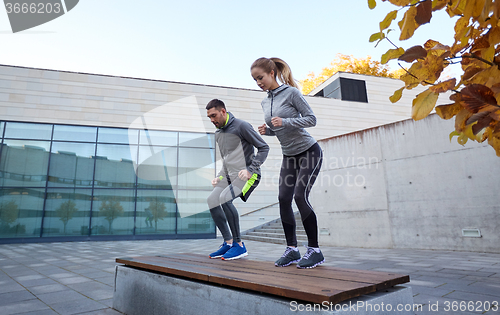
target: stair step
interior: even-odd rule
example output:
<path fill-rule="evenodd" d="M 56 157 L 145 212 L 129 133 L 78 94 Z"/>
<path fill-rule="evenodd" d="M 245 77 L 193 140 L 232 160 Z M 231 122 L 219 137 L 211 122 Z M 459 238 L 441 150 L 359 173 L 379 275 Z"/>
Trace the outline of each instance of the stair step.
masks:
<path fill-rule="evenodd" d="M 286 245 L 286 240 L 284 239 L 275 238 L 265 237 L 254 236 L 246 235 L 242 235 L 241 239 L 256 241 L 271 243 L 277 244 L 281 244 Z"/>
<path fill-rule="evenodd" d="M 249 240 L 286 245 L 286 241 L 284 233 L 282 224 L 280 219 L 273 221 L 262 227 L 251 232 L 249 232 L 244 235 L 242 235 L 242 239 Z M 300 216 L 297 212 L 295 215 L 296 225 L 296 231 L 297 241 L 300 243 L 307 243 L 307 236 L 304 229 Z"/>
<path fill-rule="evenodd" d="M 251 232 L 245 235 L 255 236 L 266 237 L 276 238 L 280 238 L 285 239 L 285 235 L 282 233 L 266 233 L 259 231 L 255 231 L 257 232 Z M 307 240 L 307 236 L 305 234 L 301 235 L 302 234 L 297 234 L 297 240 Z"/>

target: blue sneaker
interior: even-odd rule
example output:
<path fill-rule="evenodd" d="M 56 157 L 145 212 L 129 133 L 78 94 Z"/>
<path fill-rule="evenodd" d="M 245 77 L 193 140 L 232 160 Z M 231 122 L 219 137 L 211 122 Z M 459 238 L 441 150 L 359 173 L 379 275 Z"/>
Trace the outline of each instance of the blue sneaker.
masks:
<path fill-rule="evenodd" d="M 233 246 L 222 256 L 222 260 L 231 260 L 238 259 L 244 257 L 248 255 L 248 253 L 244 244 L 242 242 L 243 246 L 240 246 L 237 242 L 233 242 Z"/>
<path fill-rule="evenodd" d="M 209 257 L 213 259 L 217 258 L 221 258 L 231 247 L 231 245 L 230 245 L 225 242 L 223 242 L 223 243 L 219 248 L 218 250 L 210 254 L 209 253 Z"/>

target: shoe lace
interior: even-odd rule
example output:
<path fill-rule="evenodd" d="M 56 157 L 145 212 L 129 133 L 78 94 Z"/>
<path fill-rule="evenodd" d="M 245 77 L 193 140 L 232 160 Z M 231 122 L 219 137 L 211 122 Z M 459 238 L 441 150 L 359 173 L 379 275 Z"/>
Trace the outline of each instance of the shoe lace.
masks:
<path fill-rule="evenodd" d="M 282 257 L 286 257 L 292 250 L 293 252 L 293 249 L 289 247 L 287 247 L 283 255 L 282 256 Z"/>
<path fill-rule="evenodd" d="M 315 253 L 315 250 L 313 248 L 309 247 L 307 247 L 307 251 L 303 258 L 308 259 L 311 255 Z"/>

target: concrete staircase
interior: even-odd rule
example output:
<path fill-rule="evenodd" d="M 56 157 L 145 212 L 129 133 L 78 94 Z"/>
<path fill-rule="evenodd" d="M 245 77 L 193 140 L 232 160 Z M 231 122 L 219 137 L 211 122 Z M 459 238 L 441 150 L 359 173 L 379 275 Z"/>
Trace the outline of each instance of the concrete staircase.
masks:
<path fill-rule="evenodd" d="M 281 221 L 281 219 L 277 219 L 257 227 L 248 230 L 243 233 L 241 238 L 244 240 L 249 240 L 286 245 L 286 241 Z M 296 231 L 298 246 L 303 245 L 303 243 L 307 243 L 307 238 L 302 222 L 300 218 L 300 214 L 296 211 L 295 218 L 297 227 Z"/>

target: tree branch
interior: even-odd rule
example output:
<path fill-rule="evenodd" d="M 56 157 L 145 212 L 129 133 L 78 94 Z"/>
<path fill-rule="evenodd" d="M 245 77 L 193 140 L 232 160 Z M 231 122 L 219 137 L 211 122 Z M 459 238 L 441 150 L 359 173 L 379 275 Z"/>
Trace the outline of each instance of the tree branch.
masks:
<path fill-rule="evenodd" d="M 386 36 L 385 39 L 387 39 L 391 45 L 392 44 L 396 49 L 400 48 L 396 45 Z"/>
<path fill-rule="evenodd" d="M 471 55 L 462 55 L 461 58 L 470 58 L 479 60 L 491 66 L 497 65 L 498 66 L 497 64 L 493 62 L 493 63 L 486 60 L 478 56 L 473 53 L 469 54 Z"/>

